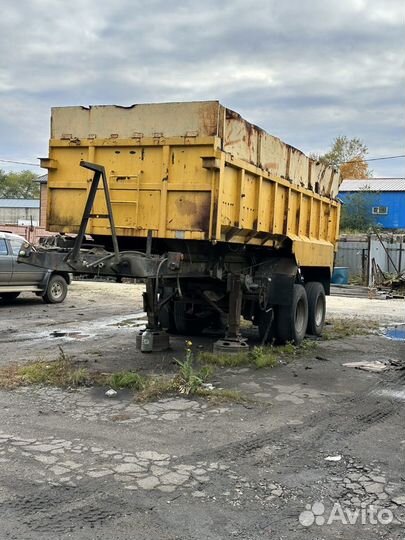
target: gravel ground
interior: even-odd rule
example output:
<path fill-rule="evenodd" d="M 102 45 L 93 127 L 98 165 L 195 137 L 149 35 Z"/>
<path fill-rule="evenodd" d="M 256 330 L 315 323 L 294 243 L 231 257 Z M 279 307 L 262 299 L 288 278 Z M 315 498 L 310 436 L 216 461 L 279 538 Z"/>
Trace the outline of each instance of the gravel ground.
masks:
<path fill-rule="evenodd" d="M 227 402 L 218 404 L 200 398 L 172 397 L 149 403 L 137 403 L 128 391 L 121 391 L 115 399 L 107 399 L 102 388 L 70 390 L 24 386 L 12 391 L 0 390 L 1 539 L 197 539 L 395 539 L 405 539 L 405 371 L 400 368 L 405 358 L 405 344 L 374 334 L 320 342 L 293 361 L 272 369 L 231 368 L 218 370 L 212 379 L 215 386 L 236 389 L 252 399 L 246 403 Z M 74 282 L 63 306 L 48 306 L 36 297 L 24 295 L 12 306 L 0 306 L 0 364 L 57 357 L 59 345 L 82 366 L 104 370 L 135 369 L 141 373 L 174 371 L 174 357 L 182 358 L 185 338 L 172 338 L 172 351 L 158 355 L 142 355 L 134 350 L 134 332 L 145 322 L 141 309 L 141 286 L 119 284 Z M 374 300 L 332 297 L 327 300 L 329 317 L 352 315 L 384 325 L 403 322 L 405 303 L 400 300 Z M 389 360 L 397 366 L 377 374 L 342 366 L 349 361 Z M 213 335 L 193 341 L 194 348 L 209 348 Z"/>

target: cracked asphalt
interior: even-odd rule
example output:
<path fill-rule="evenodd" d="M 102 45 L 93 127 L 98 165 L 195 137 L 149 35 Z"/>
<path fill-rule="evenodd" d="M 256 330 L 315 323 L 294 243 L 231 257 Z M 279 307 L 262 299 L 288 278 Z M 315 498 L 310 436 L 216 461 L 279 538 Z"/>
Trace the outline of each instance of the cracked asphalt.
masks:
<path fill-rule="evenodd" d="M 34 386 L 0 391 L 0 539 L 187 539 L 351 539 L 405 539 L 405 374 L 405 343 L 388 339 L 378 334 L 318 342 L 316 349 L 308 350 L 291 362 L 272 369 L 230 368 L 217 370 L 212 379 L 214 386 L 239 390 L 252 401 L 216 403 L 195 397 L 167 397 L 155 402 L 137 403 L 129 391 L 120 391 L 115 399 L 107 399 L 102 388 L 70 390 Z M 141 308 L 141 285 L 74 282 L 63 306 L 47 306 L 37 298 L 25 294 L 12 306 L 0 306 L 0 365 L 57 357 L 59 345 L 81 365 L 104 371 L 133 369 L 143 373 L 175 372 L 175 358 L 182 358 L 184 347 L 183 337 L 172 338 L 172 351 L 158 355 L 142 355 L 135 351 L 135 331 L 145 323 Z M 404 322 L 404 301 L 328 298 L 328 314 L 343 317 L 346 312 L 384 324 Z M 390 361 L 393 367 L 379 374 L 345 367 L 344 363 L 362 360 Z M 214 335 L 193 340 L 195 350 L 208 349 Z"/>

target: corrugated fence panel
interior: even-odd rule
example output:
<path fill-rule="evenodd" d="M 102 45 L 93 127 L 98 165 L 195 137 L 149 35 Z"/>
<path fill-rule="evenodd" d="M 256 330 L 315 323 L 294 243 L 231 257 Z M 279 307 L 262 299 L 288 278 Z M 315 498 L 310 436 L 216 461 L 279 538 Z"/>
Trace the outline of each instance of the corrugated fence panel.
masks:
<path fill-rule="evenodd" d="M 366 270 L 367 266 L 368 246 L 368 240 L 362 241 L 351 241 L 339 242 L 335 262 L 335 267 L 341 266 L 342 267 L 349 267 L 349 276 L 362 276 Z"/>
<path fill-rule="evenodd" d="M 338 241 L 338 249 L 335 261 L 335 267 L 349 267 L 349 277 L 362 276 L 366 282 L 366 277 L 371 272 L 371 268 L 373 261 L 379 266 L 384 273 L 391 274 L 395 274 L 398 272 L 405 272 L 405 239 L 402 241 L 391 242 L 389 238 L 384 238 L 382 244 L 376 235 L 372 235 L 369 241 L 367 238 L 362 239 L 342 241 Z"/>
<path fill-rule="evenodd" d="M 405 244 L 397 243 L 385 243 L 387 250 L 388 254 L 386 254 L 386 271 L 390 273 L 394 273 L 398 272 L 405 271 Z"/>

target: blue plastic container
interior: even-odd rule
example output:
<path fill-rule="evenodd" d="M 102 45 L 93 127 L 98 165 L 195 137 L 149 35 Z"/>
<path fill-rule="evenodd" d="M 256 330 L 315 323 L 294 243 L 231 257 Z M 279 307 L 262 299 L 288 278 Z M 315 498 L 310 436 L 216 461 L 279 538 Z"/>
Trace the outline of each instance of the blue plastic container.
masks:
<path fill-rule="evenodd" d="M 348 284 L 349 276 L 349 268 L 347 267 L 335 267 L 332 276 L 331 280 L 332 284 L 334 284 L 343 285 Z"/>

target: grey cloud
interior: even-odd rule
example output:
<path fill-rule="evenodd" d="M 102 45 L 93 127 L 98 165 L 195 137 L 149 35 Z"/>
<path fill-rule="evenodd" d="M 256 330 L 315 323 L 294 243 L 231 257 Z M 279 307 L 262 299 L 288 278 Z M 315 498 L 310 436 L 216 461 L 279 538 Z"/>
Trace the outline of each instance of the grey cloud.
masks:
<path fill-rule="evenodd" d="M 218 99 L 269 131 L 306 151 L 325 151 L 337 135 L 359 136 L 366 142 L 372 155 L 403 153 L 405 129 L 403 118 L 404 100 L 404 59 L 402 43 L 405 9 L 402 0 L 352 0 L 311 0 L 280 3 L 274 0 L 233 0 L 197 2 L 166 0 L 100 2 L 88 1 L 22 0 L 4 11 L 0 24 L 0 131 L 1 157 L 27 159 L 46 154 L 50 106 L 70 104 L 121 103 L 125 105 L 138 102 L 203 99 Z M 405 161 L 376 163 L 375 173 L 405 175 Z"/>

